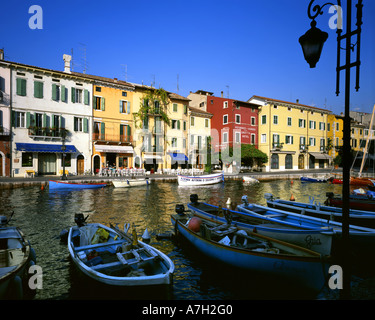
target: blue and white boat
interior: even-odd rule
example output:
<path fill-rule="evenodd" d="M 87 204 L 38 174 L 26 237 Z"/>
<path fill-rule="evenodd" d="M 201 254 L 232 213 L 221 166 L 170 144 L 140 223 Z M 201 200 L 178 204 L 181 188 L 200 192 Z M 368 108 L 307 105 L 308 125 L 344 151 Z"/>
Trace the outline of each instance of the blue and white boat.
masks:
<path fill-rule="evenodd" d="M 224 182 L 224 174 L 222 173 L 216 173 L 218 174 L 198 175 L 196 176 L 178 175 L 178 184 L 182 186 L 196 186 L 207 185 L 216 184 L 222 182 Z"/>
<path fill-rule="evenodd" d="M 307 177 L 302 177 L 300 178 L 301 182 L 306 182 L 321 183 L 326 183 L 327 181 L 327 179 L 322 179 Z"/>
<path fill-rule="evenodd" d="M 271 220 L 276 221 L 294 221 L 295 224 L 316 223 L 332 228 L 335 235 L 335 240 L 338 240 L 338 245 L 342 235 L 342 223 L 328 219 L 323 219 L 303 214 L 305 212 L 298 213 L 292 212 L 292 207 L 284 207 L 284 210 L 264 206 L 252 203 L 248 203 L 247 196 L 242 196 L 242 204 L 237 206 L 237 211 L 256 214 L 260 216 L 267 217 Z M 352 247 L 356 250 L 358 250 L 370 252 L 374 252 L 375 244 L 375 229 L 354 225 L 349 225 L 349 236 Z"/>
<path fill-rule="evenodd" d="M 216 224 L 212 222 L 195 216 L 191 214 L 171 215 L 171 221 L 175 228 L 176 234 L 184 237 L 187 241 L 204 255 L 209 258 L 215 261 L 246 272 L 265 274 L 269 276 L 295 283 L 316 291 L 321 290 L 324 286 L 328 267 L 327 262 L 319 253 L 291 244 L 254 233 L 249 232 L 230 225 Z"/>
<path fill-rule="evenodd" d="M 225 224 L 231 221 L 231 224 L 241 229 L 254 232 L 266 236 L 295 244 L 320 253 L 324 255 L 331 255 L 332 239 L 334 234 L 332 227 L 328 226 L 327 224 L 313 221 L 306 221 L 302 224 L 296 221 L 292 218 L 281 221 L 272 220 L 272 215 L 268 216 L 263 216 L 253 213 L 249 209 L 246 213 L 238 211 L 226 209 L 203 202 L 199 202 L 196 194 L 190 196 L 190 202 L 187 206 L 190 212 L 199 217 L 212 221 L 216 223 Z M 176 205 L 176 213 L 184 212 L 183 205 Z"/>
<path fill-rule="evenodd" d="M 85 183 L 81 182 L 63 181 L 59 181 L 49 180 L 49 189 L 51 190 L 64 189 L 96 189 L 106 187 L 107 183 Z"/>

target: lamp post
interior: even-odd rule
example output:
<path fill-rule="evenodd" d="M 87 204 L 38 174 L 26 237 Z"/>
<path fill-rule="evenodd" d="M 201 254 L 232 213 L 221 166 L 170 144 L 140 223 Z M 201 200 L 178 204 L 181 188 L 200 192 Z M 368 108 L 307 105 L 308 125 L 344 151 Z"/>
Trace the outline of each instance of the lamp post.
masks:
<path fill-rule="evenodd" d="M 342 26 L 338 26 L 337 31 L 337 56 L 336 79 L 336 95 L 339 95 L 340 71 L 345 70 L 345 108 L 343 138 L 343 160 L 342 215 L 342 231 L 343 251 L 350 252 L 349 231 L 349 201 L 350 191 L 349 187 L 350 181 L 350 149 L 350 84 L 350 68 L 356 67 L 356 83 L 355 90 L 359 90 L 360 45 L 360 40 L 362 20 L 362 0 L 358 0 L 356 22 L 357 29 L 352 31 L 352 0 L 347 0 L 346 15 L 346 34 L 342 35 Z M 310 68 L 314 68 L 320 57 L 324 43 L 328 37 L 328 34 L 316 28 L 316 17 L 323 14 L 323 8 L 328 5 L 335 6 L 338 13 L 341 13 L 341 0 L 337 0 L 337 6 L 331 3 L 327 3 L 321 6 L 316 5 L 312 8 L 314 0 L 311 0 L 308 7 L 308 17 L 312 19 L 311 28 L 308 32 L 299 39 L 306 61 L 310 64 Z M 347 254 L 342 253 L 341 259 L 343 274 L 343 288 L 340 293 L 342 298 L 346 299 L 350 298 L 350 262 Z M 341 49 L 345 50 L 345 64 L 341 66 L 341 57 L 340 52 Z M 354 51 L 354 46 L 357 49 L 355 62 L 351 62 L 351 51 Z M 358 37 L 356 44 L 352 45 L 350 40 L 354 36 Z M 345 48 L 341 47 L 341 40 L 345 40 Z"/>
<path fill-rule="evenodd" d="M 62 153 L 62 157 L 63 169 L 62 180 L 67 180 L 67 178 L 65 172 L 65 159 L 66 155 L 65 151 L 66 151 L 65 141 L 66 137 L 66 133 L 65 130 L 62 130 L 61 134 L 62 136 L 62 147 L 61 145 Z"/>

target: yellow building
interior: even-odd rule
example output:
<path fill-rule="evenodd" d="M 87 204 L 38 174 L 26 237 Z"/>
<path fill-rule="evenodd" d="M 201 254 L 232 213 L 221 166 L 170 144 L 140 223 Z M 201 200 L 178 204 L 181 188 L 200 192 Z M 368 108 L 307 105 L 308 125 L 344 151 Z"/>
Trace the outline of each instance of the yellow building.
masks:
<path fill-rule="evenodd" d="M 268 163 L 265 164 L 265 171 L 275 171 L 322 168 L 329 167 L 329 162 L 332 158 L 326 153 L 327 139 L 327 131 L 328 117 L 330 111 L 323 109 L 301 104 L 297 101 L 296 103 L 284 101 L 258 96 L 253 96 L 247 101 L 259 105 L 259 149 L 268 155 Z"/>
<path fill-rule="evenodd" d="M 333 159 L 339 154 L 339 150 L 343 147 L 343 127 L 344 129 L 343 115 L 338 116 L 340 115 L 328 114 L 327 136 L 329 140 L 329 149 L 328 153 Z"/>
<path fill-rule="evenodd" d="M 132 109 L 134 86 L 126 82 L 108 78 L 90 75 L 85 75 L 85 77 L 90 78 L 94 80 L 92 93 L 93 91 L 93 131 L 92 140 L 93 144 L 92 155 L 92 166 L 95 174 L 104 168 L 117 168 L 117 169 L 134 167 L 134 158 L 133 137 L 134 127 L 132 113 Z"/>
<path fill-rule="evenodd" d="M 161 172 L 166 169 L 186 167 L 188 161 L 187 154 L 188 118 L 188 99 L 177 94 L 168 92 L 168 104 L 165 109 L 165 113 L 170 121 L 169 125 L 163 120 L 160 111 L 161 106 L 159 101 L 155 100 L 153 106 L 148 103 L 149 111 L 144 121 L 136 120 L 135 153 L 140 167 L 144 168 L 148 171 Z M 134 84 L 135 89 L 133 97 L 134 107 L 133 113 L 136 114 L 140 111 L 141 107 L 146 104 L 145 97 L 151 92 L 156 92 L 155 88 L 149 86 Z"/>
<path fill-rule="evenodd" d="M 214 115 L 200 108 L 189 107 L 189 116 L 188 149 L 188 156 L 193 167 L 203 170 L 205 169 L 205 165 L 207 162 L 208 139 L 211 137 L 211 119 Z"/>

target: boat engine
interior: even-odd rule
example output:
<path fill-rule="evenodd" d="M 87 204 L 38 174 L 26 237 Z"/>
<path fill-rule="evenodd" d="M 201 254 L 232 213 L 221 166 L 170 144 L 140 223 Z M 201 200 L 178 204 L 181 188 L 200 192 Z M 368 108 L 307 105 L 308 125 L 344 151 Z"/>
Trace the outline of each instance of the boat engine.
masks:
<path fill-rule="evenodd" d="M 180 216 L 183 216 L 185 211 L 185 208 L 183 204 L 177 204 L 175 208 L 175 212 Z"/>
<path fill-rule="evenodd" d="M 78 227 L 81 227 L 85 225 L 86 224 L 86 220 L 88 217 L 89 216 L 83 217 L 85 216 L 81 213 L 77 213 L 79 214 L 75 214 L 74 220 Z"/>
<path fill-rule="evenodd" d="M 198 195 L 196 194 L 191 194 L 190 196 L 190 200 L 192 204 L 197 204 L 199 199 L 198 200 Z"/>

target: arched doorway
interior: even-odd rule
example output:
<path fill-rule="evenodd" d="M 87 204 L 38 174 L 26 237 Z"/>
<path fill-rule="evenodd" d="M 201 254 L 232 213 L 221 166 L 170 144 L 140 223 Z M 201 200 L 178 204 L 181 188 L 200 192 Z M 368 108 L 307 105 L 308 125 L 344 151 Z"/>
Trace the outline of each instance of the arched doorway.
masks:
<path fill-rule="evenodd" d="M 83 175 L 84 173 L 84 157 L 83 155 L 79 155 L 77 158 L 77 174 L 79 175 Z"/>
<path fill-rule="evenodd" d="M 100 157 L 99 155 L 95 155 L 93 161 L 93 172 L 94 174 L 98 174 L 100 170 Z"/>
<path fill-rule="evenodd" d="M 272 154 L 271 159 L 271 169 L 279 169 L 279 155 L 277 154 Z"/>
<path fill-rule="evenodd" d="M 285 169 L 293 169 L 293 156 L 291 154 L 287 154 L 285 157 Z"/>

